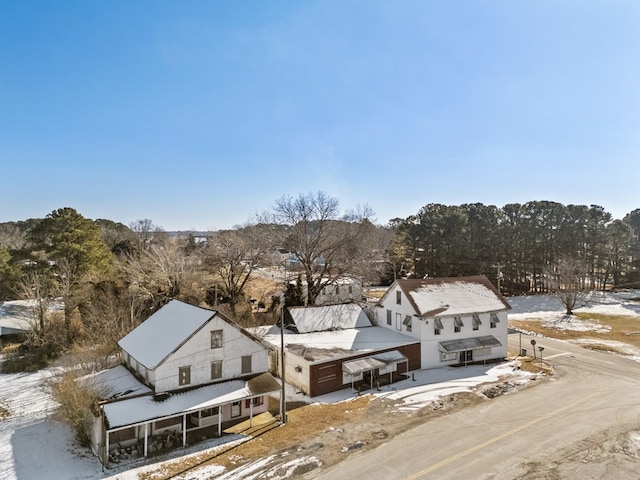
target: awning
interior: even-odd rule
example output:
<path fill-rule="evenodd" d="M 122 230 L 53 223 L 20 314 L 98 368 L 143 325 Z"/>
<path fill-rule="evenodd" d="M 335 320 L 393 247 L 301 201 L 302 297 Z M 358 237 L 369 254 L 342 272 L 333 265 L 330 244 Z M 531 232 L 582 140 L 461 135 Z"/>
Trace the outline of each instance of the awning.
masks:
<path fill-rule="evenodd" d="M 372 370 L 382 368 L 388 365 L 395 364 L 407 361 L 407 358 L 397 350 L 393 350 L 368 357 L 360 358 L 345 362 L 342 365 L 343 372 L 352 375 L 357 375 L 363 372 Z"/>
<path fill-rule="evenodd" d="M 503 345 L 493 336 L 487 336 L 445 341 L 439 343 L 439 348 L 441 352 L 450 353 L 494 347 Z"/>

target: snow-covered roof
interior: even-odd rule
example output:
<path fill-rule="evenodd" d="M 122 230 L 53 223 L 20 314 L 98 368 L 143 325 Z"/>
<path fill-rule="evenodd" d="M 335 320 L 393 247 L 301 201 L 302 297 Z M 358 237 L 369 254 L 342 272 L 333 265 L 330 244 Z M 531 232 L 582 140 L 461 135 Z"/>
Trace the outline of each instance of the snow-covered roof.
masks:
<path fill-rule="evenodd" d="M 337 305 L 333 305 L 314 307 L 292 307 L 288 309 L 299 333 L 305 333 L 326 331 L 344 329 L 349 329 L 359 327 L 370 327 L 371 323 L 361 306 L 357 304 L 341 304 Z"/>
<path fill-rule="evenodd" d="M 373 327 L 346 329 L 342 330 L 296 334 L 285 330 L 284 341 L 286 350 L 299 355 L 312 362 L 321 361 L 332 358 L 340 358 L 358 353 L 389 349 L 420 342 L 417 339 L 383 327 L 377 327 Z M 264 335 L 262 339 L 276 348 L 280 348 L 280 334 L 275 332 Z"/>
<path fill-rule="evenodd" d="M 234 380 L 218 383 L 171 395 L 162 401 L 157 401 L 150 395 L 104 404 L 103 409 L 109 429 L 138 424 L 152 420 L 226 404 L 240 400 L 279 391 L 281 385 L 268 373 L 264 373 L 248 381 Z"/>
<path fill-rule="evenodd" d="M 406 295 L 419 317 L 467 315 L 506 310 L 510 309 L 509 305 L 490 282 L 486 276 L 480 276 L 427 279 L 397 280 L 397 285 Z"/>
<path fill-rule="evenodd" d="M 27 332 L 31 330 L 35 322 L 34 311 L 38 303 L 34 300 L 14 300 L 4 302 L 0 304 L 0 335 L 23 332 Z M 63 304 L 58 301 L 48 305 L 48 312 L 50 313 L 63 309 Z"/>
<path fill-rule="evenodd" d="M 118 366 L 85 376 L 80 379 L 82 384 L 92 386 L 98 390 L 102 399 L 126 398 L 127 397 L 150 393 L 151 389 L 142 383 L 130 372 L 123 365 Z"/>
<path fill-rule="evenodd" d="M 118 345 L 126 352 L 147 368 L 153 369 L 161 363 L 167 356 L 173 352 L 212 318 L 216 315 L 215 311 L 210 310 L 187 304 L 177 300 L 172 300 L 119 341 Z"/>

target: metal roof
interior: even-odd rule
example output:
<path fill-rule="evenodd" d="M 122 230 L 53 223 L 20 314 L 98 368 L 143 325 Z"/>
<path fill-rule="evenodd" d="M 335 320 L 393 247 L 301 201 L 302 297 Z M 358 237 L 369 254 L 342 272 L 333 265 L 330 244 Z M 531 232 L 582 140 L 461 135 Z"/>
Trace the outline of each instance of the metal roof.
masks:
<path fill-rule="evenodd" d="M 363 372 L 385 367 L 390 364 L 394 364 L 407 361 L 407 357 L 405 356 L 397 350 L 392 350 L 394 351 L 385 352 L 368 357 L 360 358 L 342 363 L 342 371 L 351 375 L 356 375 Z"/>
<path fill-rule="evenodd" d="M 149 369 L 153 369 L 161 363 L 167 356 L 173 352 L 212 318 L 216 315 L 215 311 L 198 307 L 175 300 L 171 300 L 118 342 L 120 347 L 137 361 Z"/>

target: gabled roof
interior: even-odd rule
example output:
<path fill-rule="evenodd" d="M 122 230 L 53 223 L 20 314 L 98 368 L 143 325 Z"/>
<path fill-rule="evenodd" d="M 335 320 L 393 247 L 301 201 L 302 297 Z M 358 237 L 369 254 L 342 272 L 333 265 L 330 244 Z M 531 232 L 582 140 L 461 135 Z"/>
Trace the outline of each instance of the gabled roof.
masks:
<path fill-rule="evenodd" d="M 214 317 L 217 312 L 187 304 L 177 300 L 172 300 L 142 323 L 118 342 L 120 347 L 137 361 L 149 369 L 153 369 L 163 362 L 169 355 L 177 350 L 180 346 Z"/>
<path fill-rule="evenodd" d="M 424 279 L 399 280 L 395 282 L 408 299 L 419 317 L 467 315 L 507 310 L 511 308 L 508 303 L 484 275 L 478 276 Z M 382 298 L 380 303 L 394 290 L 393 284 Z"/>
<path fill-rule="evenodd" d="M 313 307 L 290 307 L 289 312 L 298 332 L 305 333 L 349 329 L 364 327 L 371 327 L 372 325 L 361 306 L 357 304 L 339 304 L 337 305 L 332 305 Z"/>

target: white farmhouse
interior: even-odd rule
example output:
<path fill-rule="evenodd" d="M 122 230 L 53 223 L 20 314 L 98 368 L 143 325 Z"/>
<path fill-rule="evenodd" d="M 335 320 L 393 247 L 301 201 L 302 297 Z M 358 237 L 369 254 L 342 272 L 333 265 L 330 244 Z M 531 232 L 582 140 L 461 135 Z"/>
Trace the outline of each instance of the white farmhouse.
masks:
<path fill-rule="evenodd" d="M 173 300 L 155 313 L 118 342 L 122 350 L 123 365 L 99 373 L 90 380 L 105 393 L 93 434 L 92 446 L 106 465 L 112 449 L 133 448 L 140 455 L 146 455 L 151 451 L 174 446 L 185 445 L 193 438 L 222 435 L 222 430 L 243 419 L 267 411 L 269 394 L 281 390 L 278 383 L 268 372 L 268 354 L 262 343 L 220 313 Z"/>
<path fill-rule="evenodd" d="M 421 343 L 421 368 L 425 369 L 455 364 L 461 364 L 505 358 L 507 354 L 507 312 L 511 307 L 485 276 L 398 280 L 391 285 L 376 306 L 376 314 L 378 325 L 419 339 Z"/>

